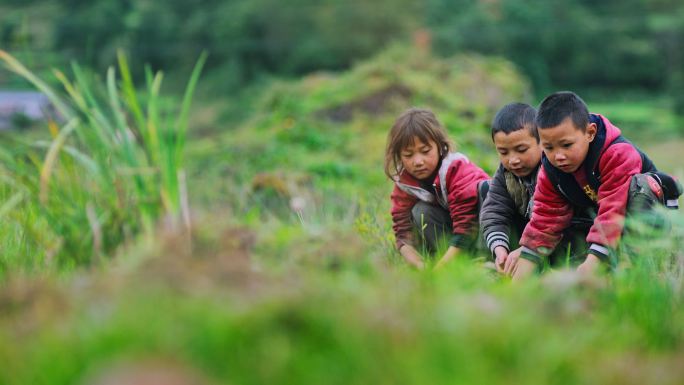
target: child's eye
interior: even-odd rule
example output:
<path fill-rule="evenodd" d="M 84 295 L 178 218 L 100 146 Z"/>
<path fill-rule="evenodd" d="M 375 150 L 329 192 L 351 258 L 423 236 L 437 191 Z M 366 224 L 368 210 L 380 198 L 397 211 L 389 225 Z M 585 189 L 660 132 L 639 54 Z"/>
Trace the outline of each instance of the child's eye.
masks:
<path fill-rule="evenodd" d="M 428 154 L 430 151 L 430 149 L 425 149 L 420 151 L 422 152 L 420 153 L 424 154 Z"/>
<path fill-rule="evenodd" d="M 572 143 L 566 143 L 561 146 L 564 148 L 568 148 L 572 146 Z"/>
<path fill-rule="evenodd" d="M 543 146 L 544 150 L 550 151 L 554 148 L 551 146 L 544 146 L 544 148 Z"/>
<path fill-rule="evenodd" d="M 516 150 L 520 153 L 524 153 L 529 149 L 527 148 L 519 148 Z"/>

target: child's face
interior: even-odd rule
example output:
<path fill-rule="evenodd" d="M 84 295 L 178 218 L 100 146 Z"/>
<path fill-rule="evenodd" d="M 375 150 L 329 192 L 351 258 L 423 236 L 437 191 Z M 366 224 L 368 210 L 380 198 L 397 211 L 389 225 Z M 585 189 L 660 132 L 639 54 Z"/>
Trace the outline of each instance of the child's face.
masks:
<path fill-rule="evenodd" d="M 518 177 L 524 177 L 532 173 L 539 163 L 541 159 L 541 148 L 534 137 L 526 127 L 507 134 L 503 132 L 497 132 L 494 136 L 494 143 L 498 153 L 501 162 L 505 169 L 511 172 Z"/>
<path fill-rule="evenodd" d="M 540 140 L 543 150 L 552 165 L 567 173 L 575 172 L 582 164 L 587 155 L 589 146 L 596 134 L 597 130 L 596 124 L 592 123 L 588 124 L 584 133 L 578 128 L 577 128 L 569 117 L 555 127 L 539 129 Z"/>
<path fill-rule="evenodd" d="M 400 153 L 402 165 L 405 170 L 416 179 L 424 179 L 430 176 L 435 171 L 440 159 L 439 149 L 437 145 L 434 141 L 430 140 L 426 143 L 422 142 L 419 138 L 415 137 L 412 144 L 404 148 Z"/>

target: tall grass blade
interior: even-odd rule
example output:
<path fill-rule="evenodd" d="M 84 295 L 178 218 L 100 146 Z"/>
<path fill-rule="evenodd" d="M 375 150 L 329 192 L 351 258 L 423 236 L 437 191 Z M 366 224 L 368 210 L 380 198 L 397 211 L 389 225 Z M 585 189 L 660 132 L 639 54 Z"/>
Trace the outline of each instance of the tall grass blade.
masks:
<path fill-rule="evenodd" d="M 69 155 L 88 171 L 89 175 L 93 175 L 97 176 L 101 174 L 101 170 L 98 164 L 94 160 L 84 153 L 73 146 L 65 145 L 62 149 L 64 153 L 66 153 Z M 41 141 L 37 141 L 32 145 L 37 148 L 49 149 L 53 142 Z"/>
<path fill-rule="evenodd" d="M 123 50 L 117 50 L 117 58 L 122 79 L 121 85 L 123 98 L 133 114 L 133 117 L 139 129 L 143 129 L 145 126 L 145 120 L 143 114 L 142 109 L 138 100 L 137 94 L 129 68 L 126 56 Z"/>
<path fill-rule="evenodd" d="M 177 120 L 176 139 L 174 157 L 179 167 L 182 167 L 182 150 L 184 147 L 185 137 L 188 126 L 188 117 L 191 103 L 196 86 L 203 67 L 208 57 L 208 54 L 205 50 L 200 56 L 193 70 L 184 94 L 181 105 L 181 110 Z"/>
<path fill-rule="evenodd" d="M 50 177 L 56 164 L 60 149 L 62 148 L 68 137 L 74 130 L 78 123 L 78 119 L 73 119 L 63 128 L 53 142 L 48 151 L 44 162 L 40 172 L 40 202 L 44 204 L 47 203 L 49 188 Z"/>
<path fill-rule="evenodd" d="M 13 195 L 5 202 L 0 207 L 0 221 L 10 212 L 24 200 L 26 194 L 19 192 Z"/>

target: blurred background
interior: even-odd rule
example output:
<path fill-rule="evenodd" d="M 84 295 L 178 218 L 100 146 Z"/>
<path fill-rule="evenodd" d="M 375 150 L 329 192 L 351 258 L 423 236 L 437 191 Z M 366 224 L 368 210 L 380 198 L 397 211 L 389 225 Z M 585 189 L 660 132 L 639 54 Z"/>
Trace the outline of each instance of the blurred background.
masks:
<path fill-rule="evenodd" d="M 235 0 L 156 1 L 98 0 L 4 0 L 0 6 L 0 47 L 13 53 L 35 69 L 64 66 L 72 60 L 101 71 L 114 62 L 117 47 L 126 49 L 133 61 L 132 68 L 141 70 L 143 62 L 168 72 L 187 72 L 201 51 L 207 50 L 210 54 L 205 77 L 211 78 L 212 92 L 228 97 L 238 97 L 245 89 L 271 77 L 295 77 L 321 70 L 340 71 L 375 54 L 393 43 L 409 44 L 420 35 L 437 55 L 446 56 L 465 51 L 503 57 L 513 62 L 531 82 L 537 98 L 557 89 L 571 89 L 590 98 L 612 100 L 628 98 L 659 101 L 678 114 L 684 114 L 684 53 L 684 4 L 675 0 L 612 0 L 597 2 L 578 0 L 545 1 L 539 0 L 379 0 L 375 2 L 323 0 L 319 1 Z M 0 85 L 4 88 L 17 86 L 3 74 Z"/>

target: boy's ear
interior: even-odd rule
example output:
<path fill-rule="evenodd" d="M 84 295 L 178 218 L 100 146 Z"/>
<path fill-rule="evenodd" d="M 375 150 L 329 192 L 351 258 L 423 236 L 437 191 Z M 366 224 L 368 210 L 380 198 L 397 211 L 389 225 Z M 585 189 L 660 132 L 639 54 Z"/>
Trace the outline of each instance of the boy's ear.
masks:
<path fill-rule="evenodd" d="M 585 131 L 589 136 L 589 140 L 592 141 L 593 141 L 597 133 L 597 127 L 596 123 L 589 123 L 587 126 L 586 131 Z"/>

